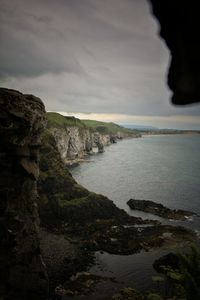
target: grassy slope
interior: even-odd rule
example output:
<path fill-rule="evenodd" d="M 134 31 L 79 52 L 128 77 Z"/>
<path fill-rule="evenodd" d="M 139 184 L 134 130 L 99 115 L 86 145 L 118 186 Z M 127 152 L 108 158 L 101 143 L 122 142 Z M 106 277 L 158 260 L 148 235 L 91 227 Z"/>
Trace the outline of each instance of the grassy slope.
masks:
<path fill-rule="evenodd" d="M 47 125 L 48 127 L 52 126 L 57 127 L 72 126 L 76 126 L 82 128 L 86 128 L 86 126 L 78 119 L 72 116 L 73 117 L 66 117 L 61 115 L 61 114 L 53 112 L 48 112 L 47 115 L 48 123 Z"/>
<path fill-rule="evenodd" d="M 104 122 L 92 120 L 82 120 L 83 123 L 88 127 L 94 130 L 94 131 L 98 131 L 113 134 L 118 134 L 116 133 L 121 132 L 129 134 L 136 132 L 134 130 L 128 129 L 114 123 L 110 122 Z"/>
<path fill-rule="evenodd" d="M 136 134 L 139 132 L 136 130 L 128 129 L 118 125 L 114 123 L 103 122 L 92 120 L 81 120 L 74 117 L 65 117 L 59 114 L 60 113 L 49 112 L 48 114 L 47 112 L 48 123 L 48 127 L 52 126 L 55 127 L 76 126 L 80 128 L 86 128 L 91 130 L 92 131 L 96 131 L 107 134 L 116 134 L 120 132 L 128 134 Z"/>

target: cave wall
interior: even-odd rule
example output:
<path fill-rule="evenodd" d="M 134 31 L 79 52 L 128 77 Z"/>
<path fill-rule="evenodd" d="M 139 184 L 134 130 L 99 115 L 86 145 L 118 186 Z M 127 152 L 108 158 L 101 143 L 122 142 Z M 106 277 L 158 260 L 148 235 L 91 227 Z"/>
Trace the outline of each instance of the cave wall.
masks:
<path fill-rule="evenodd" d="M 200 24 L 199 11 L 198 7 L 199 5 L 198 1 L 192 1 L 156 0 L 149 0 L 152 6 L 152 11 L 160 25 L 160 36 L 165 40 L 166 44 L 170 51 L 171 55 L 171 60 L 168 73 L 168 85 L 172 92 L 172 103 L 178 105 L 182 105 L 200 102 L 200 37 L 199 32 Z"/>

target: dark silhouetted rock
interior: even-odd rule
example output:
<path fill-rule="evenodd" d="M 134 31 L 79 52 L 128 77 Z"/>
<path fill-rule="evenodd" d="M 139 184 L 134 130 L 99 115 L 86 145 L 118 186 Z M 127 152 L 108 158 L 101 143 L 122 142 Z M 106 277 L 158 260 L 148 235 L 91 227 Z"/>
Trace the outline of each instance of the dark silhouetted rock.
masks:
<path fill-rule="evenodd" d="M 198 1 L 182 1 L 162 0 L 164 1 L 156 0 L 150 0 L 153 10 L 153 12 L 159 22 L 161 27 L 160 34 L 165 41 L 171 53 L 171 61 L 168 76 L 168 85 L 173 92 L 172 101 L 175 104 L 181 105 L 200 102 L 200 88 L 199 90 L 200 82 L 200 39 L 199 30 L 200 26 L 199 11 L 199 5 Z"/>
<path fill-rule="evenodd" d="M 46 299 L 48 290 L 48 282 L 44 264 L 41 257 L 38 236 L 39 221 L 36 202 L 37 196 L 37 180 L 39 175 L 38 162 L 38 154 L 40 146 L 39 134 L 45 122 L 45 109 L 43 104 L 40 99 L 30 95 L 24 95 L 16 91 L 0 88 L 0 194 L 1 199 L 0 214 L 0 299 L 31 299 Z"/>
<path fill-rule="evenodd" d="M 167 267 L 171 267 L 173 270 L 178 269 L 179 265 L 179 257 L 174 253 L 171 252 L 166 255 L 165 255 L 154 261 L 153 266 L 156 271 L 160 273 L 165 273 L 165 268 Z"/>

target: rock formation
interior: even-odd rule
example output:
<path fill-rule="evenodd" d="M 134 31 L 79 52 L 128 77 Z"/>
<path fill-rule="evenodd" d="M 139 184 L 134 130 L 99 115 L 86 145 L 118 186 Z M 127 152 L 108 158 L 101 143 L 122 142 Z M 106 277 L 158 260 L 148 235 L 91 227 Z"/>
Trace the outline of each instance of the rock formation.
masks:
<path fill-rule="evenodd" d="M 166 0 L 162 1 L 158 0 L 150 0 L 153 10 L 153 12 L 159 22 L 161 27 L 160 34 L 165 41 L 171 53 L 171 61 L 168 76 L 168 85 L 173 92 L 172 101 L 175 104 L 181 105 L 200 102 L 200 54 L 199 56 L 200 50 L 199 29 L 200 25 L 199 16 L 198 1 L 192 1 L 191 3 L 187 1 L 176 1 Z"/>
<path fill-rule="evenodd" d="M 0 91 L 0 195 L 1 200 L 0 207 L 0 299 L 21 299 L 38 299 L 46 299 L 48 291 L 48 282 L 44 264 L 41 257 L 38 237 L 39 219 L 37 209 L 36 201 L 38 197 L 37 190 L 37 180 L 39 175 L 38 160 L 38 154 L 40 146 L 39 134 L 45 123 L 45 109 L 43 104 L 40 99 L 30 95 L 24 95 L 16 91 L 1 88 Z"/>
<path fill-rule="evenodd" d="M 130 209 L 135 210 L 143 211 L 144 212 L 149 213 L 160 216 L 160 217 L 168 219 L 181 220 L 187 220 L 187 218 L 195 214 L 193 212 L 177 209 L 171 209 L 159 203 L 153 201 L 147 200 L 142 200 L 130 199 L 127 203 L 130 208 Z"/>
<path fill-rule="evenodd" d="M 52 135 L 56 141 L 56 145 L 63 161 L 70 164 L 83 159 L 86 155 L 91 154 L 95 152 L 102 153 L 105 151 L 105 146 L 115 143 L 119 140 L 128 137 L 140 137 L 140 134 L 125 128 L 119 126 L 115 124 L 113 125 L 117 127 L 117 130 L 115 127 L 115 132 L 109 132 L 109 129 L 105 126 L 98 126 L 94 128 L 87 126 L 80 120 L 73 117 L 65 117 L 57 113 L 47 113 L 48 120 L 47 129 Z"/>
<path fill-rule="evenodd" d="M 72 126 L 68 127 L 60 128 L 49 126 L 49 130 L 54 137 L 59 151 L 62 159 L 65 161 L 72 160 L 79 158 L 83 158 L 84 154 L 86 153 L 90 153 L 92 150 L 92 145 L 91 136 L 89 130 L 85 130 L 83 131 L 79 129 L 79 127 Z"/>

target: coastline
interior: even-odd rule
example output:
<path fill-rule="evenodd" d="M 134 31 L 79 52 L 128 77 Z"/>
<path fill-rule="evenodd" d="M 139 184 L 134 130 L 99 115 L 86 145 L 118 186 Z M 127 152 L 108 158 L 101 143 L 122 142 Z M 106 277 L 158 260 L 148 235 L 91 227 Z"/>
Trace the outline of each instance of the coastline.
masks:
<path fill-rule="evenodd" d="M 125 277 L 125 282 L 127 279 L 129 283 L 129 278 L 127 274 L 125 274 L 126 270 L 128 272 L 133 272 L 132 276 L 135 278 L 134 271 L 133 271 L 135 267 L 133 266 L 132 268 L 128 269 L 128 265 L 131 264 L 134 257 L 142 257 L 142 255 L 134 254 L 130 256 L 130 260 L 128 262 L 128 256 L 118 256 L 111 254 L 106 253 L 108 252 L 97 252 L 100 262 L 99 270 L 96 271 L 103 275 L 104 273 L 100 270 L 102 267 L 107 265 L 108 267 L 107 273 L 109 274 L 109 269 L 111 267 L 110 271 L 112 272 L 113 271 L 115 275 L 116 275 L 118 279 L 123 273 Z M 181 224 L 183 226 L 189 227 L 194 229 L 194 227 L 196 223 L 192 223 L 196 220 L 192 221 L 186 219 L 184 222 L 175 221 L 169 220 L 167 221 L 172 225 L 173 225 L 177 226 Z M 137 267 L 137 263 L 141 263 L 141 270 L 138 270 L 137 277 L 140 273 L 139 278 L 140 278 L 137 282 L 137 287 L 143 288 L 141 283 L 143 278 L 142 271 L 146 272 L 146 270 L 143 264 L 144 257 L 140 260 L 142 261 L 135 262 Z M 106 176 L 106 172 L 107 168 L 102 167 L 100 175 L 99 173 L 98 176 L 93 179 L 93 182 L 97 181 L 100 176 L 101 179 L 104 173 Z M 157 251 L 157 258 L 160 253 L 161 250 L 162 253 L 161 247 L 158 251 L 153 249 L 151 251 L 151 249 L 147 252 L 145 252 L 147 257 L 151 256 L 150 253 L 154 253 Z M 89 167 L 91 170 L 99 169 L 100 167 L 100 163 L 98 163 L 99 159 L 95 160 L 97 164 L 92 166 L 91 168 Z M 117 270 L 115 266 L 109 263 L 109 260 L 113 261 L 113 264 L 118 265 L 120 266 Z M 106 159 L 104 163 L 107 167 L 109 162 L 107 159 L 108 156 L 106 154 L 105 159 Z M 119 168 L 113 168 L 112 161 L 110 167 L 113 172 L 117 172 L 115 171 Z M 92 172 L 87 172 L 86 175 L 87 178 L 92 176 Z M 175 208 L 177 209 L 179 208 L 183 208 L 179 202 L 179 206 L 178 203 Z M 110 155 L 116 154 L 116 151 L 109 151 Z M 166 254 L 173 250 L 169 248 L 167 249 L 166 247 Z M 82 172 L 86 171 L 88 167 L 87 166 L 83 167 Z M 133 154 L 136 150 L 132 147 L 134 143 L 131 143 Z M 118 156 L 113 156 L 116 158 L 113 162 L 114 166 Z M 130 157 L 124 156 L 122 152 L 121 155 L 127 159 L 129 158 L 130 160 Z M 138 145 L 139 153 L 140 154 L 141 153 L 141 149 Z M 90 270 L 98 269 L 98 266 L 95 267 Z M 151 282 L 151 273 L 149 277 L 149 282 Z M 133 279 L 132 284 L 134 287 L 134 281 Z M 127 266 L 125 263 L 127 257 Z M 138 141 L 140 145 L 141 140 L 138 140 Z M 157 156 L 156 152 L 151 152 L 156 154 L 156 158 Z M 89 189 L 91 189 L 92 185 L 91 186 L 90 184 Z M 148 282 L 144 283 L 148 286 Z M 157 199 L 159 203 L 160 202 L 158 197 Z M 182 249 L 183 251 L 185 246 L 183 246 Z M 152 267 L 149 267 L 152 272 Z M 176 248 L 174 248 L 175 253 L 176 252 Z M 122 270 L 119 270 L 121 266 Z M 124 160 L 122 160 L 122 165 Z M 108 196 L 112 199 L 110 195 Z M 118 190 L 115 192 L 118 193 Z M 183 136 L 182 134 L 179 136 Z M 165 136 L 167 135 L 163 135 L 161 136 Z M 123 147 L 121 148 L 119 149 L 123 149 Z M 161 154 L 165 155 L 165 153 Z M 106 177 L 105 182 L 106 182 L 106 178 L 109 179 Z M 105 185 L 107 186 L 109 187 L 109 185 Z M 111 185 L 110 189 L 112 189 Z M 124 198 L 122 197 L 122 199 L 126 199 Z M 134 156 L 132 157 L 135 157 L 135 153 Z M 100 192 L 102 192 L 101 189 Z M 196 219 L 196 217 L 193 218 Z M 159 138 L 158 141 L 159 143 Z M 149 161 L 150 157 L 148 160 Z M 153 259 L 152 262 L 153 264 Z"/>
<path fill-rule="evenodd" d="M 62 166 L 63 170 L 76 170 L 76 166 L 89 161 L 91 157 L 99 157 L 100 154 L 105 153 L 105 159 L 108 153 L 113 153 L 113 151 L 106 151 L 107 146 L 114 144 L 109 142 L 105 146 L 105 152 L 92 153 L 92 143 L 90 143 L 90 150 L 85 156 L 84 149 L 86 140 L 82 130 L 79 136 L 79 130 L 70 128 L 71 136 L 71 141 L 66 145 L 72 145 L 73 153 L 76 157 L 67 161 L 71 166 L 66 168 L 66 161 L 63 155 L 67 153 L 68 146 L 65 148 L 66 135 L 62 129 L 56 129 L 56 136 L 52 135 L 54 142 L 53 149 L 51 145 L 51 151 L 55 152 L 60 141 L 60 151 L 57 151 L 56 165 L 53 165 L 54 183 L 59 186 L 59 191 L 57 190 L 49 195 L 52 200 L 57 202 L 59 222 L 61 226 L 54 233 L 54 228 L 50 228 L 49 235 L 49 241 L 53 233 L 61 235 L 61 240 L 66 239 L 71 246 L 69 248 L 77 250 L 62 254 L 62 243 L 60 243 L 57 250 L 63 261 L 62 268 L 58 268 L 60 262 L 53 261 L 49 264 L 50 274 L 52 269 L 61 269 L 49 278 L 52 278 L 52 292 L 54 291 L 56 295 L 61 294 L 65 300 L 72 296 L 75 297 L 89 297 L 90 293 L 94 291 L 97 286 L 106 280 L 109 287 L 112 283 L 104 277 L 103 272 L 100 276 L 91 272 L 97 264 L 95 253 L 96 253 L 119 256 L 119 266 L 121 257 L 127 258 L 130 255 L 136 255 L 142 251 L 150 252 L 156 249 L 170 251 L 178 245 L 183 243 L 183 248 L 187 248 L 190 243 L 196 241 L 197 235 L 189 229 L 183 229 L 175 224 L 162 225 L 160 222 L 151 220 L 143 220 L 139 218 L 132 217 L 118 207 L 111 201 L 112 197 L 106 197 L 102 196 L 103 192 L 97 194 L 90 192 L 83 187 L 76 183 L 73 177 L 69 178 L 70 174 L 65 177 L 59 177 L 60 171 L 56 166 L 58 160 L 62 159 Z M 119 141 L 133 140 L 136 136 L 120 139 Z M 49 258 L 45 256 L 45 250 L 43 250 L 44 258 L 48 265 Z M 55 153 L 50 156 L 49 164 L 55 157 Z M 68 200 L 65 197 L 72 193 L 72 197 Z M 123 143 L 113 143 L 117 145 L 123 146 Z M 72 187 L 72 191 L 69 190 L 69 182 Z M 47 144 L 51 144 L 50 140 L 46 140 Z M 94 179 L 89 175 L 88 180 Z M 62 136 L 57 134 L 62 131 Z M 91 286 L 88 282 L 94 282 Z M 48 179 L 45 174 L 44 180 Z M 105 175 L 102 174 L 101 181 Z M 88 190 L 93 190 L 89 186 Z M 44 248 L 49 247 L 49 243 Z M 44 159 L 47 162 L 45 154 Z M 78 144 L 78 148 L 74 146 Z M 65 278 L 64 282 L 61 278 Z M 79 156 L 75 153 L 80 153 Z M 48 237 L 48 230 L 46 234 Z"/>

